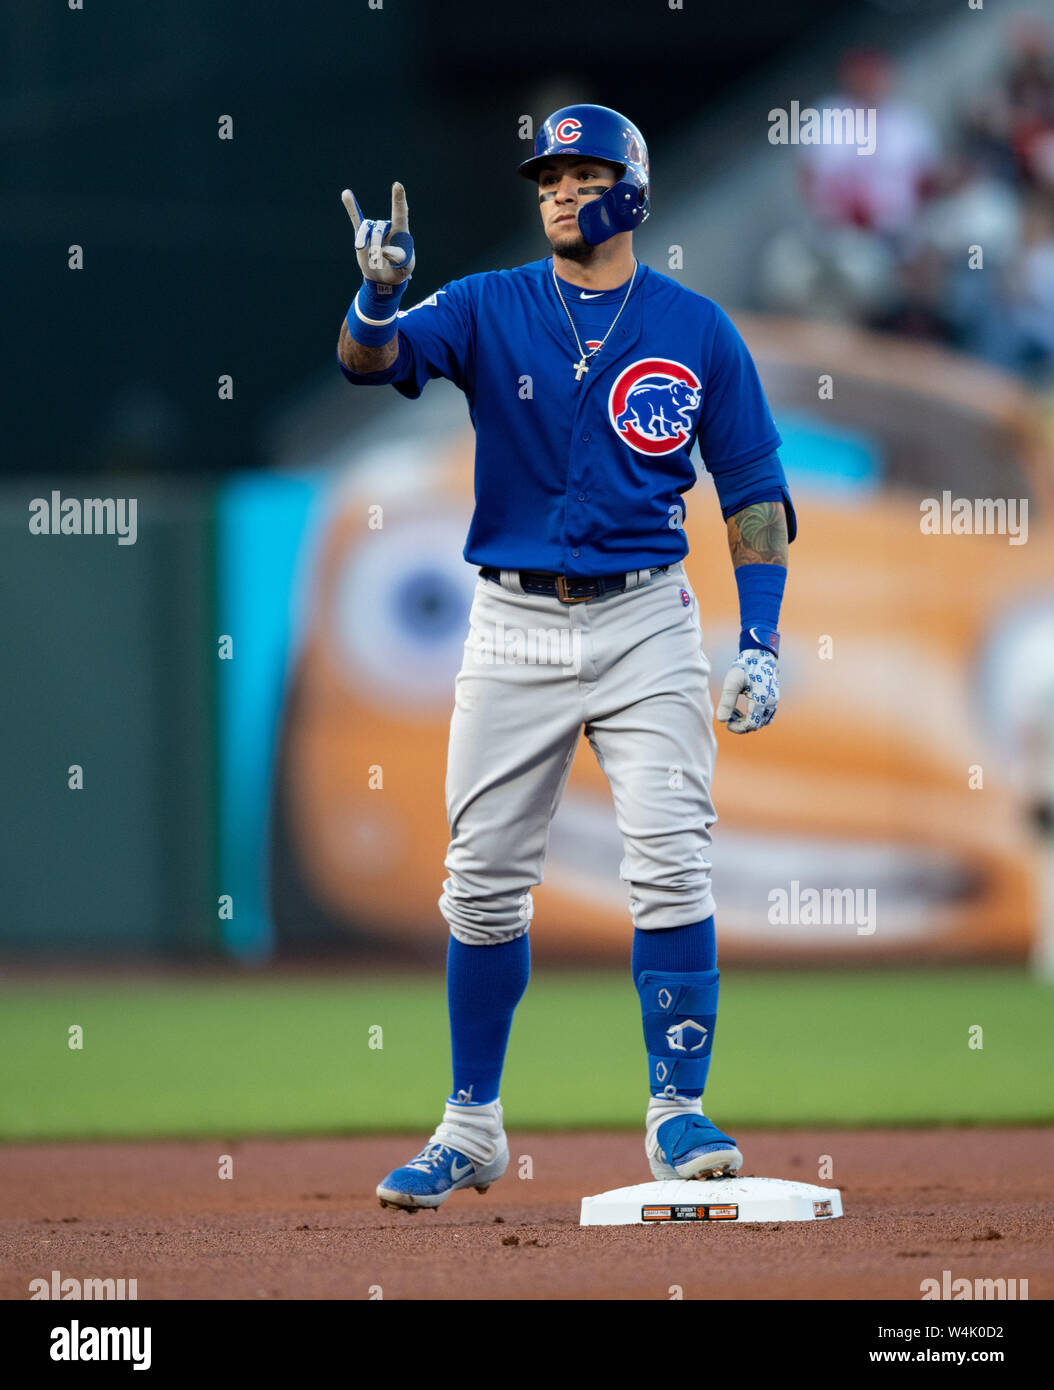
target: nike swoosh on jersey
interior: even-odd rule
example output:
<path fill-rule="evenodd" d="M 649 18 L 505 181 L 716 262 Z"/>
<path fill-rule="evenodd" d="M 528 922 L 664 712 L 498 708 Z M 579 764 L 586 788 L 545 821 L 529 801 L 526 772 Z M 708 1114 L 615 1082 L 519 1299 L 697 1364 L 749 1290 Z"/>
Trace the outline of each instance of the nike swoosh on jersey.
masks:
<path fill-rule="evenodd" d="M 604 292 L 588 293 L 584 292 L 580 292 L 580 299 L 589 299 L 599 297 Z"/>

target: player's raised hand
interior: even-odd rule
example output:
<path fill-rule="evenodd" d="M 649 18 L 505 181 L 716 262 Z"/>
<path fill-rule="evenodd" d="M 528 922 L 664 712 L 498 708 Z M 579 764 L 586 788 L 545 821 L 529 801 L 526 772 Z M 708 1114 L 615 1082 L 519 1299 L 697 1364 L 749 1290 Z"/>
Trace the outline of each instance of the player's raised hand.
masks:
<path fill-rule="evenodd" d="M 719 722 L 726 722 L 731 733 L 749 733 L 770 723 L 777 709 L 779 697 L 778 666 L 777 658 L 766 649 L 748 649 L 740 652 L 725 678 L 715 717 Z M 742 712 L 737 709 L 737 701 L 741 694 L 746 698 L 746 709 Z"/>
<path fill-rule="evenodd" d="M 411 278 L 415 262 L 414 244 L 408 229 L 408 211 L 405 191 L 401 183 L 395 182 L 392 187 L 392 207 L 390 220 L 365 219 L 353 192 L 347 188 L 340 195 L 355 230 L 355 246 L 359 265 L 365 279 L 391 285 L 398 285 Z"/>

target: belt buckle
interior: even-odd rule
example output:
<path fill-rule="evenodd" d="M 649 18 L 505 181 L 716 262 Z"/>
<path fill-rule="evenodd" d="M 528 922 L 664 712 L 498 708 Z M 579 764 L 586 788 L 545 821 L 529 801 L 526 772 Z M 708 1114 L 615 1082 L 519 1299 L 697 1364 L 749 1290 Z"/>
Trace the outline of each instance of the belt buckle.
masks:
<path fill-rule="evenodd" d="M 575 596 L 570 594 L 568 590 L 568 580 L 566 576 L 558 575 L 555 581 L 556 594 L 560 601 L 566 604 L 573 604 L 588 601 L 591 596 L 587 595 Z"/>

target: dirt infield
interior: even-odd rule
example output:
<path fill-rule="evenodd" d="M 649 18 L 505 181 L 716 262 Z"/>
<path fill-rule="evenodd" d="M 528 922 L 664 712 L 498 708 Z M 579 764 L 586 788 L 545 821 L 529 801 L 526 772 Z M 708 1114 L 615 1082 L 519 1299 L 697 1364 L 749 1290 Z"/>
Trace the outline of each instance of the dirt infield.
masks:
<path fill-rule="evenodd" d="M 821 1155 L 829 1155 L 847 1214 L 840 1220 L 782 1226 L 733 1224 L 581 1229 L 577 1223 L 581 1196 L 649 1178 L 639 1134 L 510 1134 L 511 1169 L 487 1194 L 458 1193 L 439 1211 L 410 1215 L 381 1210 L 372 1191 L 380 1176 L 417 1149 L 422 1137 L 18 1146 L 0 1149 L 0 1297 L 24 1300 L 34 1277 L 136 1278 L 140 1299 L 368 1299 L 380 1288 L 385 1299 L 667 1299 L 678 1285 L 685 1299 L 920 1299 L 920 1282 L 929 1277 L 1028 1279 L 1030 1300 L 1054 1296 L 1054 1129 L 974 1130 L 737 1132 L 750 1174 L 816 1181 Z M 233 1179 L 217 1177 L 222 1154 L 233 1158 Z M 523 1155 L 530 1158 L 533 1177 L 518 1177 Z"/>

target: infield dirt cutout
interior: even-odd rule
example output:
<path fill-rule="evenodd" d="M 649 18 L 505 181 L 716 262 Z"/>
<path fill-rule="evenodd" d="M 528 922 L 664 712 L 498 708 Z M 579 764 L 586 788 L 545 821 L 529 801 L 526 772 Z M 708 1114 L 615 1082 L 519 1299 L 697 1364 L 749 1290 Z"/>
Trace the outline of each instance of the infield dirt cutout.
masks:
<path fill-rule="evenodd" d="M 509 1172 L 485 1194 L 457 1192 L 436 1212 L 410 1214 L 381 1210 L 373 1188 L 392 1167 L 412 1156 L 427 1136 L 23 1145 L 0 1148 L 0 1297 L 28 1299 L 30 1280 L 53 1276 L 137 1279 L 139 1299 L 370 1299 L 491 1299 L 669 1299 L 677 1289 L 684 1299 L 920 1299 L 923 1279 L 1027 1279 L 1030 1301 L 1054 1296 L 1054 1128 L 989 1129 L 733 1131 L 747 1159 L 743 1174 L 825 1182 L 842 1190 L 845 1213 L 842 1219 L 785 1225 L 686 1223 L 659 1227 L 579 1228 L 581 1196 L 649 1179 L 641 1133 L 522 1133 L 511 1123 Z M 222 1154 L 233 1156 L 233 1179 L 217 1177 Z M 531 1157 L 532 1178 L 518 1178 L 521 1156 Z M 821 1155 L 831 1156 L 832 1173 L 818 1180 Z"/>

